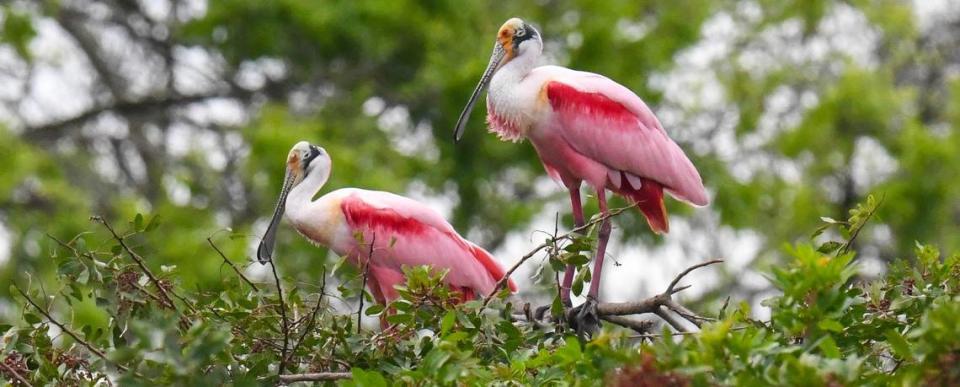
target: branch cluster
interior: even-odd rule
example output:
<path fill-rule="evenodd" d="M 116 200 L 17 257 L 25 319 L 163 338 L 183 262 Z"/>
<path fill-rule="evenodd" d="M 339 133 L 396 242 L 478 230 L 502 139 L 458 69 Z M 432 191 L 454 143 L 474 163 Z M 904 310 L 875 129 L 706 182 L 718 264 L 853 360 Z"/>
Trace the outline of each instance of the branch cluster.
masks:
<path fill-rule="evenodd" d="M 679 332 L 689 332 L 686 327 L 675 315 L 699 327 L 705 322 L 712 319 L 699 316 L 673 299 L 673 295 L 691 287 L 690 285 L 676 286 L 688 274 L 697 269 L 723 262 L 723 260 L 716 259 L 692 265 L 676 276 L 664 292 L 642 300 L 626 302 L 603 302 L 596 305 L 597 317 L 608 322 L 631 329 L 642 334 L 648 333 L 655 323 L 651 321 L 633 319 L 624 316 L 650 314 L 655 315 Z M 550 310 L 550 305 L 533 308 L 529 303 L 525 303 L 520 312 L 513 316 L 519 321 L 524 321 L 538 325 L 549 322 L 555 322 L 553 317 L 546 312 Z M 572 326 L 579 311 L 578 307 L 564 310 L 563 322 Z"/>

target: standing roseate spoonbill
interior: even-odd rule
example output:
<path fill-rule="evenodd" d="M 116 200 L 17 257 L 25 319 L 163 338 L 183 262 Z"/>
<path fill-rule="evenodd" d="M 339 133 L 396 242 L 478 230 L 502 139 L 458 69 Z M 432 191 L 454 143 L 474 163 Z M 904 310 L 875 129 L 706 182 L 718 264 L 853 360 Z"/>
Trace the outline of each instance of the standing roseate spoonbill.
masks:
<path fill-rule="evenodd" d="M 486 250 L 462 238 L 442 216 L 422 203 L 392 193 L 351 188 L 338 189 L 316 199 L 311 200 L 330 177 L 332 160 L 323 148 L 301 141 L 294 146 L 288 155 L 285 179 L 273 217 L 257 251 L 258 260 L 264 264 L 272 259 L 278 225 L 284 215 L 297 231 L 312 242 L 328 247 L 358 267 L 368 267 L 367 285 L 377 302 L 384 305 L 398 297 L 394 285 L 405 283 L 401 266 L 431 265 L 435 268 L 449 270 L 444 280 L 452 289 L 460 291 L 465 300 L 490 293 L 505 273 L 503 269 Z M 513 292 L 518 288 L 511 279 L 508 285 Z"/>
<path fill-rule="evenodd" d="M 529 139 L 550 176 L 568 188 L 576 226 L 582 226 L 584 222 L 580 193 L 581 181 L 595 188 L 601 214 L 607 214 L 606 189 L 636 202 L 654 233 L 668 233 L 668 221 L 663 199 L 664 190 L 679 200 L 698 206 L 708 205 L 709 199 L 697 170 L 676 143 L 671 140 L 653 113 L 638 96 L 623 86 L 601 75 L 554 66 L 538 66 L 543 42 L 537 29 L 518 18 L 512 18 L 500 27 L 488 66 L 458 120 L 455 130 L 455 141 L 460 140 L 471 112 L 480 94 L 489 86 L 487 101 L 487 124 L 502 140 L 517 141 Z M 609 220 L 604 220 L 599 228 L 598 243 L 587 301 L 578 314 L 581 318 L 595 308 L 606 246 L 610 232 Z M 571 306 L 569 293 L 574 273 L 573 267 L 568 266 L 563 278 L 561 298 L 567 308 Z"/>

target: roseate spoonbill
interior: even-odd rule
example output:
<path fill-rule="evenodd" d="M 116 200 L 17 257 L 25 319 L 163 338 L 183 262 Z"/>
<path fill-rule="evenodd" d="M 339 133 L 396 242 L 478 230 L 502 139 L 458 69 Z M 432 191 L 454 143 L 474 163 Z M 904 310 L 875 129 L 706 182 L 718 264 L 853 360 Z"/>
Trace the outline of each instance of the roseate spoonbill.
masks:
<path fill-rule="evenodd" d="M 663 199 L 664 189 L 676 199 L 698 206 L 708 205 L 709 200 L 698 171 L 677 144 L 671 140 L 653 113 L 638 96 L 625 87 L 601 75 L 554 66 L 538 66 L 542 48 L 541 35 L 535 28 L 518 18 L 511 18 L 499 30 L 489 64 L 459 118 L 455 130 L 455 140 L 460 141 L 471 112 L 480 94 L 489 86 L 487 98 L 487 121 L 490 131 L 496 133 L 502 140 L 517 141 L 529 139 L 550 176 L 568 188 L 576 226 L 585 224 L 579 190 L 583 181 L 595 189 L 601 213 L 608 213 L 605 189 L 624 196 L 637 203 L 654 233 L 667 233 L 668 221 Z M 595 308 L 606 246 L 610 232 L 610 221 L 603 221 L 598 232 L 598 243 L 587 301 L 578 314 Z M 575 270 L 569 265 L 564 274 L 561 297 L 567 307 L 571 306 L 569 291 Z"/>
<path fill-rule="evenodd" d="M 398 298 L 394 286 L 404 282 L 401 266 L 431 265 L 437 269 L 449 269 L 444 281 L 450 287 L 461 292 L 465 300 L 472 299 L 477 294 L 488 295 L 505 273 L 503 269 L 487 251 L 461 237 L 441 215 L 422 203 L 392 193 L 351 188 L 338 189 L 316 199 L 311 200 L 330 177 L 332 160 L 323 148 L 301 141 L 294 146 L 288 155 L 286 173 L 279 199 L 272 219 L 257 251 L 258 260 L 264 264 L 272 259 L 278 225 L 283 214 L 295 229 L 310 241 L 327 247 L 359 267 L 368 266 L 368 288 L 378 303 L 383 304 Z M 508 285 L 513 292 L 518 288 L 511 279 Z"/>

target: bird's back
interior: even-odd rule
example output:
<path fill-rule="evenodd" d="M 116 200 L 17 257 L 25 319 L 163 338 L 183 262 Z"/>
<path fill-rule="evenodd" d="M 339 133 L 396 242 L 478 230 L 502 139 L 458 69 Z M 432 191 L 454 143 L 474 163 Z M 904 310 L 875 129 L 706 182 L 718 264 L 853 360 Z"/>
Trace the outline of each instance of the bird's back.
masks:
<path fill-rule="evenodd" d="M 399 271 L 404 266 L 431 265 L 435 268 L 449 270 L 445 281 L 456 287 L 468 288 L 485 293 L 491 291 L 498 280 L 504 276 L 504 270 L 487 251 L 461 237 L 441 215 L 421 202 L 388 192 L 352 189 L 341 193 L 340 207 L 354 241 L 354 254 L 366 257 L 371 252 L 369 245 L 373 244 L 372 264 Z M 516 291 L 516 285 L 510 280 L 510 288 Z"/>

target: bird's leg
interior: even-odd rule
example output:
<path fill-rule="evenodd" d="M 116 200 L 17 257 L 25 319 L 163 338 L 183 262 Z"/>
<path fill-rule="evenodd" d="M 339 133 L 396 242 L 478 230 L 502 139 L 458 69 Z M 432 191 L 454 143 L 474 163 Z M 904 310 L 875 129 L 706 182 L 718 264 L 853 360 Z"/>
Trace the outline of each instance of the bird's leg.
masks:
<path fill-rule="evenodd" d="M 576 229 L 582 227 L 585 223 L 580 195 L 579 184 L 576 185 L 578 186 L 569 188 L 570 197 Z M 568 308 L 572 306 L 571 295 L 570 295 L 572 283 L 574 278 L 574 273 L 575 269 L 573 265 L 567 265 L 561 286 L 561 300 L 564 306 Z"/>
<path fill-rule="evenodd" d="M 606 246 L 611 232 L 611 226 L 609 220 L 605 218 L 608 212 L 604 188 L 599 188 L 597 193 L 600 209 L 600 216 L 604 217 L 598 235 L 598 243 L 591 280 L 590 289 L 585 302 L 572 310 L 569 319 L 571 325 L 577 332 L 579 337 L 583 340 L 584 334 L 588 334 L 592 337 L 599 329 L 600 325 L 600 319 L 597 311 L 598 295 L 602 269 Z"/>
<path fill-rule="evenodd" d="M 598 297 L 599 287 L 607 243 L 611 232 L 610 220 L 606 218 L 602 221 L 598 235 L 598 243 L 594 265 L 591 275 L 591 284 L 588 297 L 596 300 Z M 600 215 L 605 218 L 608 214 L 608 210 L 605 195 L 605 191 L 602 187 L 597 193 L 600 210 Z"/>

